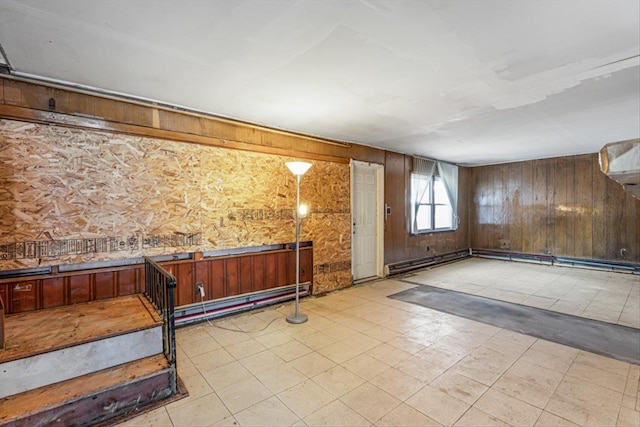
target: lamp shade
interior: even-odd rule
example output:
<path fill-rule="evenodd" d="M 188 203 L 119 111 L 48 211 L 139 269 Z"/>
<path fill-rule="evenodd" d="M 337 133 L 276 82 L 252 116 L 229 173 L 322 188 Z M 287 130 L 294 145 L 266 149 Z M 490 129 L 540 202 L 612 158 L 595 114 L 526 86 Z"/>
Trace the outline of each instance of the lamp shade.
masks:
<path fill-rule="evenodd" d="M 297 176 L 301 176 L 305 174 L 306 172 L 312 165 L 311 163 L 303 162 L 287 162 L 286 165 L 293 174 Z"/>

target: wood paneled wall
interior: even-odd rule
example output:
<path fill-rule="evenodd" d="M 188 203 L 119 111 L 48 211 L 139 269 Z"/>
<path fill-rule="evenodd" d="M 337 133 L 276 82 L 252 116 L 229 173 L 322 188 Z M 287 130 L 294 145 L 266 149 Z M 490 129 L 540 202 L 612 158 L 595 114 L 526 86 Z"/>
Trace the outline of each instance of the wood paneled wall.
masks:
<path fill-rule="evenodd" d="M 102 130 L 133 135 L 274 154 L 287 155 L 321 160 L 354 159 L 382 164 L 384 160 L 384 151 L 370 147 L 319 138 L 200 114 L 182 112 L 173 108 L 165 108 L 119 99 L 115 99 L 16 80 L 0 75 L 0 117 L 44 123 L 56 123 L 61 125 L 86 129 Z M 49 107 L 51 98 L 56 102 L 53 110 Z"/>
<path fill-rule="evenodd" d="M 160 264 L 177 278 L 178 285 L 174 294 L 177 307 L 200 302 L 200 297 L 195 288 L 195 283 L 202 282 L 205 288 L 205 300 L 209 300 L 269 289 L 295 283 L 295 250 L 285 249 L 230 256 L 206 258 L 197 260 L 171 261 Z M 137 264 L 123 267 L 99 269 L 10 279 L 0 279 L 0 298 L 5 302 L 7 314 L 16 313 L 135 294 L 144 291 L 144 265 Z M 300 252 L 300 283 L 313 282 L 313 247 L 301 247 Z"/>
<path fill-rule="evenodd" d="M 432 256 L 467 248 L 469 247 L 469 224 L 468 220 L 469 194 L 469 177 L 470 173 L 468 168 L 459 167 L 459 181 L 458 214 L 460 218 L 460 223 L 457 231 L 449 231 L 412 235 L 410 231 L 410 201 L 408 196 L 410 189 L 410 176 L 412 168 L 412 157 L 397 153 L 387 152 L 385 174 L 385 199 L 392 209 L 391 215 L 386 219 L 384 236 L 385 242 L 385 264 L 389 264 Z"/>
<path fill-rule="evenodd" d="M 471 234 L 471 247 L 591 259 L 640 262 L 640 202 L 624 191 L 623 187 L 600 172 L 597 154 L 590 154 L 529 161 L 481 167 L 471 168 L 472 201 L 470 218 Z"/>

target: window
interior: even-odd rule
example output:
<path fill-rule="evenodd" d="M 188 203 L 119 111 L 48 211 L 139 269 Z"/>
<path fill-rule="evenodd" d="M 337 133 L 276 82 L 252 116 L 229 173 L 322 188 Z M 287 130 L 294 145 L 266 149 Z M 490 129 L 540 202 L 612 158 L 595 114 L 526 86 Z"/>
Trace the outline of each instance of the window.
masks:
<path fill-rule="evenodd" d="M 433 167 L 430 173 L 413 172 L 411 175 L 411 206 L 412 234 L 437 231 L 452 230 L 457 228 L 457 217 L 454 206 L 457 202 L 451 204 L 450 192 L 445 182 L 441 176 L 435 174 L 437 168 Z M 457 189 L 457 172 L 453 183 Z M 437 170 L 442 170 L 441 164 L 439 161 Z"/>

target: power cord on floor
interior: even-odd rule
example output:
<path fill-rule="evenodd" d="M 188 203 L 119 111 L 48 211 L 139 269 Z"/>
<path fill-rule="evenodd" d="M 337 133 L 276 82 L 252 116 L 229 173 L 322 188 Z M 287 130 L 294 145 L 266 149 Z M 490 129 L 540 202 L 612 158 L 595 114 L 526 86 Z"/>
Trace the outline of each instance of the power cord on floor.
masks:
<path fill-rule="evenodd" d="M 211 323 L 208 317 L 207 318 L 207 313 L 204 301 L 204 289 L 202 283 L 197 283 L 196 286 L 200 294 L 201 299 L 201 303 L 203 310 L 203 314 L 209 326 L 228 331 L 235 332 L 250 333 L 261 332 L 265 330 L 274 322 L 281 318 L 275 318 L 273 319 L 263 327 L 259 329 L 249 331 L 240 329 L 229 328 Z"/>

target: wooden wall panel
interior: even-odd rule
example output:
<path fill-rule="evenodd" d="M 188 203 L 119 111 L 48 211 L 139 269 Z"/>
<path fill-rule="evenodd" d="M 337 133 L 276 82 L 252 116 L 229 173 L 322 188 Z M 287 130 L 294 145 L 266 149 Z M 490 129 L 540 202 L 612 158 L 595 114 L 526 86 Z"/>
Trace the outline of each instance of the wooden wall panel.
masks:
<path fill-rule="evenodd" d="M 239 261 L 238 258 L 226 258 L 225 261 L 225 296 L 241 294 L 240 289 Z"/>
<path fill-rule="evenodd" d="M 469 210 L 472 229 L 478 231 L 471 234 L 471 246 L 475 248 L 494 249 L 506 249 L 500 241 L 506 233 L 509 237 L 509 250 L 521 252 L 593 259 L 639 262 L 640 220 L 640 202 L 624 191 L 623 187 L 600 172 L 597 155 L 593 154 L 513 163 L 507 166 L 509 172 L 505 178 L 503 165 L 472 168 L 472 199 L 476 205 Z M 492 216 L 494 223 L 487 227 L 487 204 L 501 214 Z M 493 194 L 491 203 L 486 203 L 489 194 Z"/>
<path fill-rule="evenodd" d="M 459 190 L 458 213 L 460 220 L 458 230 L 414 235 L 410 234 L 410 177 L 412 166 L 412 157 L 395 153 L 387 152 L 385 168 L 385 201 L 391 208 L 392 213 L 385 221 L 384 239 L 385 243 L 384 263 L 387 264 L 432 256 L 469 247 L 468 234 L 469 225 L 468 220 L 469 204 L 468 199 L 470 195 L 468 190 L 469 180 L 469 169 L 463 167 L 459 167 Z"/>
<path fill-rule="evenodd" d="M 73 304 L 85 302 L 92 300 L 92 277 L 89 275 L 78 275 L 76 276 L 71 276 L 67 278 L 68 282 L 68 299 L 69 304 Z"/>
<path fill-rule="evenodd" d="M 265 285 L 265 272 L 266 268 L 265 261 L 265 255 L 258 254 L 252 257 L 253 266 L 251 273 L 250 271 L 252 284 L 251 291 L 258 291 L 268 289 Z"/>
<path fill-rule="evenodd" d="M 27 281 L 15 284 L 8 287 L 8 292 L 9 296 L 8 298 L 9 308 L 6 312 L 7 314 L 12 313 L 16 313 L 35 310 L 39 305 L 37 288 L 35 285 L 35 281 Z"/>
<path fill-rule="evenodd" d="M 104 272 L 96 273 L 94 278 L 95 286 L 95 292 L 94 290 L 96 300 L 110 298 L 114 298 L 117 294 L 117 283 L 116 278 L 117 272 L 111 271 Z"/>
<path fill-rule="evenodd" d="M 143 286 L 144 278 L 140 274 L 144 269 L 140 267 L 136 268 L 119 270 L 117 274 L 117 284 L 118 296 L 131 295 L 143 291 Z"/>
<path fill-rule="evenodd" d="M 226 294 L 225 289 L 225 260 L 211 260 L 210 263 L 210 291 L 208 294 L 211 299 L 223 298 Z"/>
<path fill-rule="evenodd" d="M 238 270 L 239 274 L 239 292 L 240 294 L 252 292 L 253 290 L 253 257 L 240 257 L 239 260 Z"/>
<path fill-rule="evenodd" d="M 42 280 L 42 282 L 40 286 L 42 294 L 42 308 L 47 308 L 61 306 L 66 304 L 65 294 L 66 296 L 64 278 L 60 277 L 58 278 L 51 278 Z"/>

